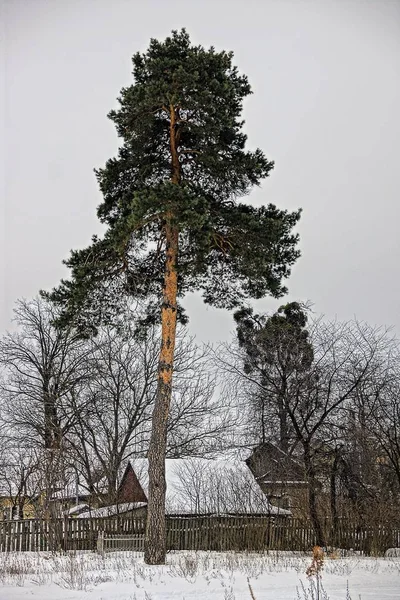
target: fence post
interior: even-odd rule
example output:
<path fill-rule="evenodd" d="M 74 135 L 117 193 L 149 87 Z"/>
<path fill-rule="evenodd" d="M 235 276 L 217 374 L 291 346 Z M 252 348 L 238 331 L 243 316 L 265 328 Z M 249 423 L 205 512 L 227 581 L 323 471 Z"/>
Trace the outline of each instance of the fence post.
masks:
<path fill-rule="evenodd" d="M 98 532 L 97 545 L 97 552 L 104 556 L 104 531 L 100 531 Z"/>

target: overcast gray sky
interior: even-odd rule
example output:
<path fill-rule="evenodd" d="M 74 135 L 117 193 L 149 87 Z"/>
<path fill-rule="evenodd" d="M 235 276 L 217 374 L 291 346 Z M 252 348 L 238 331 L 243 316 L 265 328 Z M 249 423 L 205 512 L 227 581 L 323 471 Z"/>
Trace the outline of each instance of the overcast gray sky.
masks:
<path fill-rule="evenodd" d="M 4 158 L 0 161 L 4 178 L 1 263 L 2 293 L 0 331 L 10 327 L 13 304 L 18 297 L 32 297 L 41 288 L 52 288 L 66 272 L 61 263 L 71 249 L 87 246 L 93 233 L 101 231 L 94 212 L 101 199 L 93 172 L 117 151 L 118 141 L 107 112 L 114 107 L 121 87 L 131 84 L 131 55 L 147 48 L 150 37 L 163 38 L 173 29 L 187 28 L 194 42 L 234 51 L 236 64 L 249 78 L 255 94 L 245 101 L 245 127 L 250 147 L 260 146 L 277 164 L 271 176 L 250 198 L 256 203 L 272 202 L 285 209 L 304 208 L 300 227 L 302 256 L 288 281 L 289 299 L 312 300 L 316 312 L 341 319 L 357 318 L 376 324 L 393 325 L 400 335 L 400 201 L 400 2 L 396 0 L 113 0 L 0 0 L 5 52 L 2 135 Z M 192 330 L 204 340 L 224 339 L 233 328 L 231 316 L 219 310 L 203 308 L 200 298 L 187 300 Z M 257 305 L 264 310 L 274 309 L 281 302 L 266 300 Z"/>

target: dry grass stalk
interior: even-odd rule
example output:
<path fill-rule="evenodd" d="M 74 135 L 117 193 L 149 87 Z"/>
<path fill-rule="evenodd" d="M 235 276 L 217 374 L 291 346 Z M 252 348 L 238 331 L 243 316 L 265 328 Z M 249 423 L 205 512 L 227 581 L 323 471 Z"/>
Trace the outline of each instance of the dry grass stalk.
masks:
<path fill-rule="evenodd" d="M 321 572 L 324 564 L 324 553 L 323 549 L 319 546 L 314 546 L 313 551 L 313 557 L 311 565 L 307 568 L 306 573 L 307 576 L 310 577 L 317 575 Z"/>
<path fill-rule="evenodd" d="M 247 578 L 248 585 L 250 593 L 252 600 L 256 600 L 256 597 L 255 596 L 249 580 L 249 578 Z"/>

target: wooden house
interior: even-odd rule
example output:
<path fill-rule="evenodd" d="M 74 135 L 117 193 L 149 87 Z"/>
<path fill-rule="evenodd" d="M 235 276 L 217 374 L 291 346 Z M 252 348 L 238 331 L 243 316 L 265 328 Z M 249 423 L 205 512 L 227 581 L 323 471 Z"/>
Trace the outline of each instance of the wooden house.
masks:
<path fill-rule="evenodd" d="M 16 520 L 33 518 L 35 515 L 35 504 L 33 499 L 28 496 L 11 494 L 3 491 L 0 495 L 0 520 Z"/>
<path fill-rule="evenodd" d="M 200 514 L 217 515 L 240 514 L 260 514 L 278 516 L 287 516 L 291 514 L 288 510 L 273 505 L 260 489 L 244 461 L 225 457 L 206 459 L 208 458 L 189 458 L 166 459 L 166 510 L 168 514 L 187 515 Z M 146 496 L 148 479 L 148 459 L 138 459 L 133 462 L 132 467 Z"/>
<path fill-rule="evenodd" d="M 265 442 L 256 447 L 251 454 L 245 461 L 259 486 L 271 503 L 281 508 L 290 510 L 295 518 L 307 515 L 308 497 L 308 482 L 305 473 L 304 466 L 295 458 L 286 453 L 273 443 Z"/>
<path fill-rule="evenodd" d="M 195 458 L 166 459 L 166 513 L 171 514 L 187 515 L 200 514 L 216 514 L 220 515 L 237 514 L 260 514 L 285 517 L 291 514 L 290 510 L 272 503 L 259 486 L 245 462 L 224 457 L 217 459 Z M 95 517 L 114 517 L 127 513 L 141 516 L 146 513 L 148 494 L 148 461 L 145 457 L 128 462 L 115 495 L 111 503 L 105 495 L 104 502 L 99 501 L 99 494 L 94 498 L 77 492 L 75 496 L 63 495 L 63 502 L 70 502 L 63 513 L 76 518 Z"/>
<path fill-rule="evenodd" d="M 60 516 L 64 515 L 75 517 L 82 515 L 86 516 L 102 509 L 108 506 L 126 505 L 128 504 L 137 505 L 141 507 L 147 503 L 147 498 L 130 463 L 128 463 L 126 467 L 117 490 L 110 498 L 106 491 L 105 481 L 99 481 L 97 485 L 97 490 L 95 494 L 91 494 L 86 485 L 72 481 L 68 484 L 62 485 L 52 494 L 51 501 L 53 508 L 53 514 L 56 513 Z M 110 513 L 115 512 L 114 509 L 110 509 Z"/>

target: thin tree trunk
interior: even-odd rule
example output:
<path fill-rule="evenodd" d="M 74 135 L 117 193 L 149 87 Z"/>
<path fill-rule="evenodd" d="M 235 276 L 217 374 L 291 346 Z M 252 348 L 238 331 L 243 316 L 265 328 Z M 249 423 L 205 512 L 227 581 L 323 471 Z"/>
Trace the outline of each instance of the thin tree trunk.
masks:
<path fill-rule="evenodd" d="M 331 507 L 332 527 L 332 545 L 337 546 L 338 523 L 337 494 L 337 479 L 339 467 L 340 451 L 337 447 L 335 451 L 334 459 L 331 470 L 330 483 L 330 503 Z"/>
<path fill-rule="evenodd" d="M 44 445 L 47 450 L 53 450 L 56 445 L 55 422 L 55 418 L 56 412 L 54 404 L 54 400 L 49 390 L 49 385 L 47 381 L 43 384 L 43 395 L 44 417 Z"/>
<path fill-rule="evenodd" d="M 289 437 L 288 432 L 287 413 L 285 409 L 285 403 L 283 399 L 279 397 L 278 400 L 279 424 L 280 445 L 280 449 L 287 454 L 289 450 Z"/>
<path fill-rule="evenodd" d="M 326 546 L 322 525 L 318 514 L 317 503 L 317 482 L 315 472 L 310 453 L 310 448 L 306 445 L 304 448 L 304 458 L 306 474 L 308 482 L 308 490 L 309 510 L 311 522 L 316 536 L 316 544 L 323 547 Z"/>

